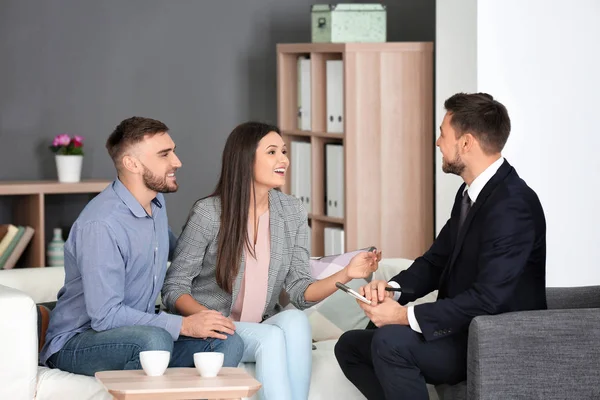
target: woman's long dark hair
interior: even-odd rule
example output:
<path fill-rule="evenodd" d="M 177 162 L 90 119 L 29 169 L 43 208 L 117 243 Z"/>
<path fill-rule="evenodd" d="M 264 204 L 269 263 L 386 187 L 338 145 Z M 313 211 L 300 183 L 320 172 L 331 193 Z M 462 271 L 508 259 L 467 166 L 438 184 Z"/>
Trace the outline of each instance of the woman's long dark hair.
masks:
<path fill-rule="evenodd" d="M 211 196 L 219 196 L 221 203 L 221 210 L 220 227 L 217 239 L 218 243 L 216 266 L 216 279 L 218 286 L 228 293 L 232 293 L 233 283 L 239 269 L 244 245 L 246 245 L 253 255 L 253 247 L 248 236 L 248 223 L 251 194 L 254 189 L 254 167 L 257 147 L 260 140 L 270 132 L 275 132 L 282 135 L 278 127 L 258 122 L 246 122 L 236 127 L 228 137 L 222 156 L 222 167 L 220 177 L 214 192 Z"/>

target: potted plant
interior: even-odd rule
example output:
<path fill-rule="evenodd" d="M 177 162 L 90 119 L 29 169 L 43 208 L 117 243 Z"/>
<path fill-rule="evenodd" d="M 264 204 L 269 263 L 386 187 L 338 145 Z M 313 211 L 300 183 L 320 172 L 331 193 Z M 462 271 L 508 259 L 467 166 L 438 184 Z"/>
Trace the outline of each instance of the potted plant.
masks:
<path fill-rule="evenodd" d="M 80 181 L 83 155 L 83 137 L 75 135 L 76 136 L 71 137 L 67 134 L 60 134 L 55 137 L 50 148 L 55 154 L 56 164 L 59 182 L 70 183 Z"/>

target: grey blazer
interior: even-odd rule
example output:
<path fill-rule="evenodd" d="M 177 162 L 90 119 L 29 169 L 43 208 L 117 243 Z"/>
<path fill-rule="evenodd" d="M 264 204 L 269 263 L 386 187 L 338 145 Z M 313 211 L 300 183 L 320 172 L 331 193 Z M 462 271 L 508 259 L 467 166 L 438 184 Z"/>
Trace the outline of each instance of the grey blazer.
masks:
<path fill-rule="evenodd" d="M 221 205 L 219 197 L 211 197 L 197 201 L 194 205 L 182 233 L 178 240 L 171 265 L 167 272 L 161 294 L 164 303 L 169 311 L 175 312 L 175 302 L 182 294 L 189 294 L 200 304 L 229 316 L 238 295 L 244 274 L 245 261 L 243 255 L 239 271 L 234 283 L 233 294 L 226 293 L 217 285 L 216 276 L 217 237 L 220 226 Z M 298 199 L 272 189 L 269 193 L 270 229 L 270 260 L 266 303 L 263 315 L 263 321 L 280 311 L 279 296 L 283 289 L 287 292 L 293 305 L 300 309 L 305 309 L 317 303 L 305 301 L 304 294 L 307 287 L 316 280 L 311 277 L 309 260 L 310 256 L 307 213 Z"/>

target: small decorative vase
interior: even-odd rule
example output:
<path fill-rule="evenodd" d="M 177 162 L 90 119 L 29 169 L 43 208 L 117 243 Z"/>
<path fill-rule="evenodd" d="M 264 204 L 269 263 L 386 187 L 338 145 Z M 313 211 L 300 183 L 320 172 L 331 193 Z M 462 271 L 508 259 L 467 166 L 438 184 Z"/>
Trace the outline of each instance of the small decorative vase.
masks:
<path fill-rule="evenodd" d="M 55 228 L 52 241 L 48 244 L 47 251 L 47 258 L 48 266 L 64 266 L 64 246 L 65 242 L 62 238 L 62 228 Z"/>
<path fill-rule="evenodd" d="M 55 155 L 56 164 L 58 177 L 59 182 L 66 183 L 70 183 L 79 182 L 81 178 L 81 174 L 83 155 Z"/>

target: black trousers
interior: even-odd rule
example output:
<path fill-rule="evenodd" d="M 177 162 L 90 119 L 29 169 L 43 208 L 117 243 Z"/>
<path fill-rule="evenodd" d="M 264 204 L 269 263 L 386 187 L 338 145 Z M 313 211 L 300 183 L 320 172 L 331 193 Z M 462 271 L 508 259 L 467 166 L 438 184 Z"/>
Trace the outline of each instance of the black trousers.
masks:
<path fill-rule="evenodd" d="M 335 355 L 344 374 L 369 400 L 425 400 L 429 399 L 426 384 L 456 384 L 466 379 L 467 334 L 459 334 L 429 342 L 425 341 L 423 335 L 412 330 L 409 326 L 390 325 L 380 328 L 348 331 L 341 336 L 335 347 Z"/>

